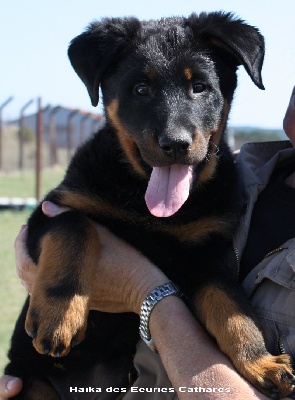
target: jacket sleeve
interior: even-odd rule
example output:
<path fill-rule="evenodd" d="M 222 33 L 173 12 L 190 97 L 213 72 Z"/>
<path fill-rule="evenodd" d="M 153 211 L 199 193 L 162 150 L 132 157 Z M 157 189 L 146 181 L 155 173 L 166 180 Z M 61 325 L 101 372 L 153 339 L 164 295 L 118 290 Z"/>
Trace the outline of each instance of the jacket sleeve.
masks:
<path fill-rule="evenodd" d="M 262 262 L 258 264 L 244 280 L 243 285 L 249 298 L 261 321 L 261 326 L 265 339 L 268 350 L 274 355 L 282 353 L 284 351 L 292 356 L 293 360 L 295 359 L 295 261 L 295 239 L 291 239 L 284 244 L 267 255 Z"/>

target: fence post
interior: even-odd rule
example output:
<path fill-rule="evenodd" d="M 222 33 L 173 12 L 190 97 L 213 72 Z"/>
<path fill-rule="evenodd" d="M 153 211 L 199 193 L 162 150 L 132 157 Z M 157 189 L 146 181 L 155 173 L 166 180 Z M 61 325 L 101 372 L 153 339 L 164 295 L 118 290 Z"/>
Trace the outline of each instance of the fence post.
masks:
<path fill-rule="evenodd" d="M 2 168 L 2 145 L 3 147 L 2 138 L 2 112 L 3 108 L 9 104 L 13 99 L 13 97 L 9 97 L 0 107 L 0 171 Z"/>
<path fill-rule="evenodd" d="M 36 117 L 36 166 L 35 175 L 36 179 L 35 186 L 35 192 L 36 192 L 35 196 L 37 201 L 40 201 L 41 197 L 41 183 L 42 161 L 42 156 L 43 134 L 43 120 L 42 99 L 38 97 L 38 108 Z"/>
<path fill-rule="evenodd" d="M 19 127 L 19 157 L 18 164 L 19 170 L 23 170 L 23 163 L 24 143 L 24 112 L 33 102 L 33 100 L 30 100 L 22 107 L 20 112 Z"/>
<path fill-rule="evenodd" d="M 67 121 L 67 158 L 68 164 L 70 160 L 72 155 L 73 143 L 73 119 L 76 115 L 80 113 L 81 112 L 77 109 L 72 111 L 68 114 Z"/>
<path fill-rule="evenodd" d="M 86 138 L 85 125 L 86 122 L 89 118 L 90 120 L 91 113 L 88 113 L 81 117 L 80 124 L 80 144 L 84 142 Z"/>
<path fill-rule="evenodd" d="M 49 139 L 50 159 L 50 165 L 53 166 L 58 163 L 57 146 L 57 140 L 56 125 L 55 116 L 57 112 L 61 109 L 61 106 L 56 106 L 50 111 L 49 118 Z"/>

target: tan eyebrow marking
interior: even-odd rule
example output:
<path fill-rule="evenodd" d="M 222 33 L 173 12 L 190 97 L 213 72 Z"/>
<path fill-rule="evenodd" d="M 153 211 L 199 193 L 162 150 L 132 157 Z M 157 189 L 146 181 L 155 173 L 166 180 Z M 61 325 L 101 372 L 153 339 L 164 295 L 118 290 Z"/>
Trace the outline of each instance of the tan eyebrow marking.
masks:
<path fill-rule="evenodd" d="M 191 69 L 189 68 L 185 68 L 184 71 L 185 76 L 187 80 L 191 80 L 193 75 L 193 73 Z"/>

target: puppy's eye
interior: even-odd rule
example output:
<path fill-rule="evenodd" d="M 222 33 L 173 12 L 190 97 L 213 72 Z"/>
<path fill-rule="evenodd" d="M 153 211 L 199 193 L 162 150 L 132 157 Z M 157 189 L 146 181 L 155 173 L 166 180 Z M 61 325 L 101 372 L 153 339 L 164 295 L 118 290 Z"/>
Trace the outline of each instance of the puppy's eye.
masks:
<path fill-rule="evenodd" d="M 150 93 L 149 87 L 148 85 L 144 83 L 139 83 L 141 84 L 137 84 L 134 88 L 134 93 L 140 96 L 148 96 Z"/>
<path fill-rule="evenodd" d="M 195 83 L 192 85 L 193 93 L 201 93 L 205 91 L 206 89 L 206 85 L 202 83 Z"/>

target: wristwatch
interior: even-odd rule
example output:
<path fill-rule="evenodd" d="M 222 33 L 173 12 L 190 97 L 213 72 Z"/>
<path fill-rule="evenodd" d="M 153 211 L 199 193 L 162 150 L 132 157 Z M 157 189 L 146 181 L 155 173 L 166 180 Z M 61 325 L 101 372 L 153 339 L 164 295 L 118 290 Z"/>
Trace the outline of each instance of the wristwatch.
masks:
<path fill-rule="evenodd" d="M 150 333 L 149 326 L 149 321 L 151 312 L 157 303 L 165 297 L 172 295 L 179 297 L 183 297 L 183 293 L 182 293 L 177 285 L 171 281 L 155 288 L 150 293 L 145 299 L 142 304 L 140 314 L 140 324 L 139 331 L 141 339 L 154 351 L 157 352 L 156 347 Z"/>

